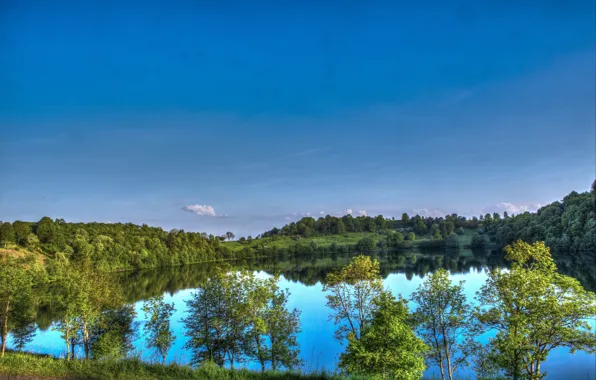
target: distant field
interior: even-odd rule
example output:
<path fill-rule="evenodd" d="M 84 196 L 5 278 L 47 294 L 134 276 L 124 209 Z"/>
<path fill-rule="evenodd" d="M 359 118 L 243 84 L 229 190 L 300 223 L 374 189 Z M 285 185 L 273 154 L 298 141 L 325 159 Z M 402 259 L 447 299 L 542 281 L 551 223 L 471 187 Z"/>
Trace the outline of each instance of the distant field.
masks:
<path fill-rule="evenodd" d="M 237 241 L 229 242 L 225 242 L 222 244 L 234 251 L 239 250 L 245 247 L 259 246 L 262 244 L 269 247 L 287 248 L 297 243 L 305 244 L 309 244 L 314 241 L 319 246 L 328 246 L 335 242 L 339 245 L 356 244 L 361 239 L 367 236 L 370 236 L 377 240 L 380 239 L 381 234 L 377 233 L 359 232 L 352 232 L 341 235 L 318 236 L 305 238 L 301 238 L 297 240 L 291 237 L 285 236 L 277 236 L 269 238 L 254 239 L 251 243 L 243 244 Z"/>
<path fill-rule="evenodd" d="M 379 241 L 387 231 L 373 233 L 365 232 L 350 232 L 345 234 L 339 235 L 316 236 L 312 237 L 296 239 L 286 236 L 277 236 L 269 238 L 253 239 L 251 243 L 241 243 L 237 241 L 229 242 L 224 242 L 223 245 L 234 251 L 240 250 L 246 247 L 256 247 L 262 244 L 269 247 L 287 248 L 297 243 L 305 244 L 306 245 L 315 242 L 320 247 L 330 246 L 334 242 L 339 245 L 356 245 L 360 239 L 368 236 L 372 237 L 375 241 Z M 458 235 L 461 246 L 469 245 L 475 232 L 474 230 L 465 230 L 465 235 Z M 426 234 L 421 236 L 417 236 L 414 245 L 422 241 L 430 240 L 430 234 Z"/>

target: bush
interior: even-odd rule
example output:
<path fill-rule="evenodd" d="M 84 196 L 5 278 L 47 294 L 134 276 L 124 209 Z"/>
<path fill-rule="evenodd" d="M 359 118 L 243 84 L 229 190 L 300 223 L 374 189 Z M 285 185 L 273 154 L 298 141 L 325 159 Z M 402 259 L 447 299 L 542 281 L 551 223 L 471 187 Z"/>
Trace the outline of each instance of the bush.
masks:
<path fill-rule="evenodd" d="M 471 247 L 474 248 L 484 248 L 485 246 L 485 240 L 480 234 L 476 233 L 473 237 L 471 243 Z"/>
<path fill-rule="evenodd" d="M 361 239 L 360 239 L 357 244 L 356 246 L 356 250 L 361 251 L 371 251 L 375 250 L 375 245 L 374 240 L 370 237 L 365 237 Z"/>

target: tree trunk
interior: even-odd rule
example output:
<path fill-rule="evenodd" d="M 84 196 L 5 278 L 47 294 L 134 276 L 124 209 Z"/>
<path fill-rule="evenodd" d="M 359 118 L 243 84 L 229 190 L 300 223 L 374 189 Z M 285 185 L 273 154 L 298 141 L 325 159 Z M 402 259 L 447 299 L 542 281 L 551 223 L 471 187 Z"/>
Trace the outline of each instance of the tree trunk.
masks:
<path fill-rule="evenodd" d="M 8 328 L 8 316 L 10 303 L 10 299 L 8 299 L 6 303 L 4 319 L 2 323 L 2 338 L 1 349 L 0 358 L 4 357 L 7 342 Z"/>
<path fill-rule="evenodd" d="M 67 361 L 70 360 L 71 353 L 70 350 L 71 346 L 70 345 L 70 336 L 68 327 L 66 327 L 64 332 L 65 332 L 66 351 L 66 359 Z M 65 326 L 68 326 L 66 323 Z"/>
<path fill-rule="evenodd" d="M 450 359 L 450 356 L 447 348 L 445 346 L 447 366 L 447 371 L 449 379 L 449 380 L 453 380 L 452 375 L 452 371 Z"/>
<path fill-rule="evenodd" d="M 88 324 L 86 320 L 83 324 L 83 342 L 85 353 L 85 358 L 88 359 L 90 355 L 89 338 Z"/>

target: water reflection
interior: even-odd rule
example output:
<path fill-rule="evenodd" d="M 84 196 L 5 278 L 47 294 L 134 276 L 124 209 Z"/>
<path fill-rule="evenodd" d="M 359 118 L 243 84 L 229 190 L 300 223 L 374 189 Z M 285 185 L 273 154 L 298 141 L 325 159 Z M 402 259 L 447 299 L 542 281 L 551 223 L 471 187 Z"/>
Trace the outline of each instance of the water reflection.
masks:
<path fill-rule="evenodd" d="M 356 253 L 333 253 L 324 255 L 318 254 L 280 257 L 260 258 L 244 261 L 221 263 L 209 263 L 144 270 L 136 272 L 125 272 L 113 274 L 114 281 L 120 285 L 124 293 L 126 302 L 132 303 L 166 293 L 172 295 L 181 290 L 200 287 L 205 281 L 219 271 L 227 271 L 245 268 L 254 271 L 263 271 L 269 274 L 279 273 L 287 280 L 307 286 L 313 286 L 319 283 L 324 285 L 326 275 L 334 269 L 346 265 Z M 462 249 L 446 251 L 381 251 L 370 254 L 379 261 L 381 274 L 384 279 L 391 273 L 403 273 L 408 280 L 412 280 L 415 276 L 422 278 L 428 273 L 440 268 L 448 269 L 452 274 L 461 274 L 507 266 L 503 253 L 499 250 L 477 250 Z M 556 260 L 560 272 L 578 279 L 585 288 L 592 291 L 596 290 L 595 254 L 585 254 L 580 260 L 571 256 Z M 60 297 L 59 289 L 49 285 L 38 289 L 38 305 L 36 305 L 36 322 L 41 330 L 46 329 L 61 316 L 56 306 L 55 297 Z"/>
<path fill-rule="evenodd" d="M 183 326 L 178 322 L 185 314 L 185 301 L 190 295 L 191 290 L 199 287 L 217 272 L 235 270 L 243 268 L 271 275 L 277 273 L 283 276 L 282 287 L 289 288 L 292 294 L 289 307 L 301 309 L 303 331 L 299 338 L 303 358 L 307 363 L 307 369 L 323 368 L 333 369 L 339 353 L 344 349 L 333 338 L 334 325 L 326 321 L 328 313 L 322 288 L 327 273 L 336 268 L 346 265 L 355 254 L 335 253 L 334 254 L 281 257 L 252 259 L 244 262 L 212 263 L 113 274 L 113 281 L 122 287 L 127 303 L 134 303 L 165 293 L 167 302 L 174 302 L 178 310 L 172 321 L 177 338 L 168 360 L 187 362 L 188 353 L 182 348 L 184 341 Z M 381 262 L 381 274 L 387 287 L 391 288 L 394 293 L 408 297 L 420 283 L 426 274 L 440 268 L 448 269 L 454 276 L 454 280 L 466 280 L 466 296 L 472 298 L 486 278 L 486 270 L 507 266 L 501 251 L 467 250 L 463 249 L 451 251 L 382 251 L 371 254 Z M 568 256 L 556 261 L 561 272 L 577 278 L 585 288 L 594 291 L 596 287 L 596 273 L 593 255 L 584 255 L 582 260 Z M 41 330 L 48 329 L 52 322 L 60 319 L 60 310 L 56 309 L 54 300 L 61 296 L 58 289 L 50 285 L 38 290 L 36 322 Z M 57 331 L 46 331 L 39 334 L 30 349 L 40 352 L 60 354 L 63 344 Z M 550 378 L 558 378 L 557 373 L 565 374 L 565 369 L 556 363 L 565 363 L 571 356 L 566 352 L 560 350 L 549 357 L 545 368 L 549 368 Z M 583 373 L 594 362 L 594 357 L 580 353 L 573 356 L 573 361 Z M 134 344 L 141 349 L 144 344 L 142 337 Z M 142 323 L 143 317 L 140 313 L 137 321 Z M 427 375 L 435 373 L 430 369 Z M 140 312 L 140 304 L 135 306 Z"/>

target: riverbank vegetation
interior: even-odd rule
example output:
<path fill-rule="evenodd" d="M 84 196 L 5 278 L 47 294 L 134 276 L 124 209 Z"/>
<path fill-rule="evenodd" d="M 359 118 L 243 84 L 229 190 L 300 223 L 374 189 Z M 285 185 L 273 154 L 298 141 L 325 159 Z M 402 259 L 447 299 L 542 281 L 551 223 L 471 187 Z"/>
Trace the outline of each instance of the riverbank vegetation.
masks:
<path fill-rule="evenodd" d="M 483 364 L 476 368 L 479 377 L 490 378 L 506 376 L 516 379 L 541 379 L 541 365 L 556 346 L 596 353 L 596 338 L 585 321 L 596 316 L 596 296 L 581 286 L 577 280 L 559 273 L 548 249 L 543 243 L 528 244 L 520 241 L 506 248 L 506 257 L 511 263 L 510 270 L 492 269 L 487 282 L 476 296 L 479 306 L 472 308 L 462 291 L 463 284 L 452 284 L 448 272 L 440 270 L 426 277 L 410 300 L 395 297 L 382 287 L 379 262 L 367 256 L 357 256 L 344 267 L 329 274 L 325 286 L 330 314 L 337 326 L 336 338 L 348 345 L 340 357 L 339 366 L 340 374 L 386 378 L 420 379 L 427 364 L 436 363 L 443 379 L 453 379 L 456 368 L 472 366 L 474 359 Z M 278 276 L 260 280 L 248 271 L 231 271 L 224 266 L 194 293 L 187 305 L 189 312 L 184 320 L 194 371 L 183 366 L 156 366 L 125 358 L 131 354 L 133 336 L 139 331 L 134 322 L 135 308 L 123 302 L 121 289 L 105 279 L 101 273 L 84 267 L 65 266 L 53 285 L 61 291 L 63 302 L 56 306 L 62 316 L 51 325 L 63 336 L 65 356 L 61 359 L 35 358 L 9 353 L 0 362 L 0 370 L 25 375 L 29 368 L 57 367 L 54 377 L 62 371 L 84 371 L 105 371 L 109 374 L 118 369 L 125 373 L 128 365 L 151 378 L 161 371 L 166 379 L 170 370 L 185 378 L 195 378 L 200 371 L 213 370 L 225 378 L 264 378 L 277 375 L 267 369 L 291 370 L 300 366 L 296 335 L 300 329 L 299 310 L 289 310 L 287 306 L 288 292 L 278 287 Z M 44 268 L 33 260 L 4 257 L 1 265 L 0 312 L 3 347 L 7 342 L 9 334 L 22 340 L 24 349 L 35 330 L 25 328 L 31 325 L 31 302 L 38 281 L 47 281 Z M 149 333 L 148 349 L 154 349 L 162 363 L 171 342 L 169 319 L 175 309 L 160 299 L 152 299 L 144 304 L 150 323 L 145 326 Z M 261 363 L 261 376 L 253 372 L 220 369 L 249 361 Z M 492 329 L 497 332 L 483 347 L 476 339 Z M 24 363 L 29 360 L 33 366 L 15 370 L 15 363 Z M 410 313 L 406 301 L 411 301 L 415 306 Z"/>

